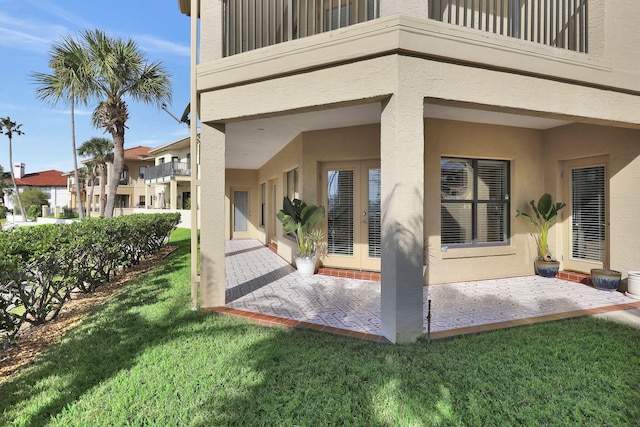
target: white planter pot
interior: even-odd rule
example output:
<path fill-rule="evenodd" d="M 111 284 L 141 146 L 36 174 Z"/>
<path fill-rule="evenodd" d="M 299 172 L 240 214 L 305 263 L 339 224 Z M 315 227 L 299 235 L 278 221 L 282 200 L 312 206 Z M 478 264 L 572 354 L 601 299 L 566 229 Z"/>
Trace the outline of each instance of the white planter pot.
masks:
<path fill-rule="evenodd" d="M 629 271 L 628 274 L 627 291 L 629 295 L 640 299 L 640 271 Z"/>
<path fill-rule="evenodd" d="M 296 257 L 296 266 L 299 273 L 303 276 L 313 276 L 315 272 L 316 260 L 318 259 L 315 257 Z"/>

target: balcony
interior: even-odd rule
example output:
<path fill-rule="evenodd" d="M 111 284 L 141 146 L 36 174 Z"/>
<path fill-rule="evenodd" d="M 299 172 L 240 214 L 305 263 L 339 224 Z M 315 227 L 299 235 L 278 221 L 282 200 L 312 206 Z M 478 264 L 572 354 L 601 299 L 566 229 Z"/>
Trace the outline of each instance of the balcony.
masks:
<path fill-rule="evenodd" d="M 224 0 L 223 5 L 223 55 L 228 56 L 333 30 L 368 21 L 379 17 L 379 8 L 381 0 L 258 0 L 250 2 L 243 0 Z"/>
<path fill-rule="evenodd" d="M 145 181 L 149 183 L 153 180 L 163 180 L 166 178 L 172 179 L 176 176 L 191 176 L 191 171 L 190 164 L 186 162 L 182 162 L 172 161 L 173 162 L 164 163 L 154 166 L 145 168 L 144 177 Z"/>
<path fill-rule="evenodd" d="M 493 33 L 546 45 L 584 53 L 588 53 L 588 11 L 587 0 L 441 0 L 430 2 L 429 18 L 437 21 Z"/>
<path fill-rule="evenodd" d="M 249 2 L 245 0 L 223 0 L 223 56 L 229 56 L 334 30 L 375 19 L 380 17 L 380 4 L 385 0 L 257 0 Z M 588 52 L 588 0 L 436 0 L 425 2 L 429 19 L 441 22 L 583 53 Z"/>

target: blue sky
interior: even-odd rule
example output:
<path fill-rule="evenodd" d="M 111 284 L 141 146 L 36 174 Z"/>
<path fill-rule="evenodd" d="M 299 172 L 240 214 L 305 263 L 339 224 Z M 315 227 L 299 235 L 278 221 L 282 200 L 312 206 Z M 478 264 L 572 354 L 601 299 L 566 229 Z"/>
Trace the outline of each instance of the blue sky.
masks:
<path fill-rule="evenodd" d="M 29 75 L 34 72 L 50 73 L 48 54 L 53 42 L 66 35 L 75 35 L 85 29 L 99 28 L 110 35 L 134 39 L 150 61 L 161 61 L 172 75 L 173 100 L 170 109 L 178 118 L 189 101 L 189 18 L 179 12 L 177 0 L 111 0 L 106 2 L 78 0 L 0 0 L 0 117 L 10 116 L 13 122 L 21 123 L 25 134 L 13 137 L 13 161 L 26 163 L 26 173 L 55 169 L 67 172 L 73 169 L 70 116 L 68 108 L 63 103 L 53 107 L 35 98 L 35 85 Z M 165 112 L 155 107 L 128 100 L 130 116 L 125 137 L 125 148 L 143 145 L 155 147 L 189 135 L 186 125 L 178 123 Z M 96 136 L 112 137 L 91 125 L 91 113 L 96 105 L 78 106 L 76 113 L 76 145 Z M 0 165 L 8 172 L 9 165 L 7 136 L 0 134 Z"/>

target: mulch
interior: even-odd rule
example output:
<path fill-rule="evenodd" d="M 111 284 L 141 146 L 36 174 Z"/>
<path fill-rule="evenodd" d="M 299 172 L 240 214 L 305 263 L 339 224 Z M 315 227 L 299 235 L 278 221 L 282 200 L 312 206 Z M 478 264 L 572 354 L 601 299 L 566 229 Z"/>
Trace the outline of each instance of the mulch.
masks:
<path fill-rule="evenodd" d="M 26 366 L 34 362 L 34 358 L 44 350 L 59 340 L 71 329 L 80 323 L 84 317 L 90 313 L 94 308 L 108 301 L 110 297 L 127 283 L 144 273 L 154 268 L 159 262 L 178 248 L 174 245 L 167 245 L 155 254 L 146 258 L 141 262 L 119 274 L 114 280 L 97 288 L 92 294 L 73 293 L 71 300 L 64 305 L 57 318 L 47 323 L 35 326 L 24 324 L 16 337 L 15 342 L 6 349 L 0 348 L 0 383 L 8 380 L 10 376 Z"/>

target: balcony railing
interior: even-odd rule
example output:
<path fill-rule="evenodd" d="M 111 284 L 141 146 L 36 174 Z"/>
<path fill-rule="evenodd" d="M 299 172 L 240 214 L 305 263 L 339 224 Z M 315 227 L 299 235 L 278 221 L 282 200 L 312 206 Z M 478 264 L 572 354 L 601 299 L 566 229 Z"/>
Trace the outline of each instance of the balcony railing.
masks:
<path fill-rule="evenodd" d="M 161 178 L 179 176 L 191 176 L 191 171 L 190 164 L 186 162 L 182 162 L 172 161 L 173 162 L 164 163 L 154 166 L 145 168 L 144 177 L 145 180 L 151 180 Z"/>
<path fill-rule="evenodd" d="M 228 56 L 349 26 L 379 17 L 380 0 L 224 0 L 223 25 L 223 55 Z"/>
<path fill-rule="evenodd" d="M 587 0 L 437 0 L 430 2 L 429 17 L 434 20 L 521 39 L 533 42 L 580 52 L 588 52 L 588 7 Z"/>

